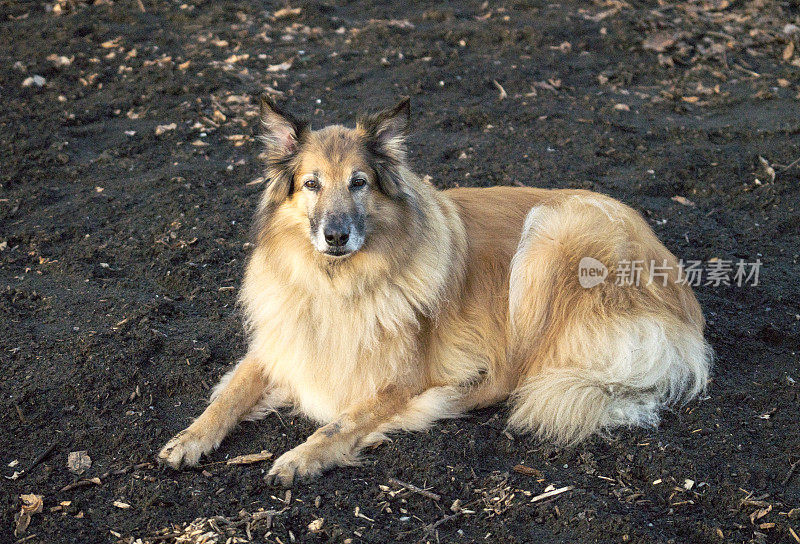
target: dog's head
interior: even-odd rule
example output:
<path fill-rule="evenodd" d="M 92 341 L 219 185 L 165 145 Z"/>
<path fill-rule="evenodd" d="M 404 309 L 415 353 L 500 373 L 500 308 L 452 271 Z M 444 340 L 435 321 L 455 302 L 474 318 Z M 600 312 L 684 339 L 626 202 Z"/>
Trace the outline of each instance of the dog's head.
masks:
<path fill-rule="evenodd" d="M 361 118 L 354 129 L 334 125 L 313 132 L 307 124 L 282 111 L 270 98 L 262 98 L 261 106 L 262 140 L 266 145 L 266 152 L 268 184 L 262 202 L 262 211 L 274 212 L 281 208 L 306 230 L 311 244 L 318 253 L 330 259 L 342 259 L 362 249 L 375 227 L 374 222 L 379 210 L 386 207 L 387 201 L 405 201 L 409 196 L 403 185 L 402 172 L 405 161 L 405 142 L 410 116 L 409 99 L 403 99 L 395 106 L 375 115 Z"/>

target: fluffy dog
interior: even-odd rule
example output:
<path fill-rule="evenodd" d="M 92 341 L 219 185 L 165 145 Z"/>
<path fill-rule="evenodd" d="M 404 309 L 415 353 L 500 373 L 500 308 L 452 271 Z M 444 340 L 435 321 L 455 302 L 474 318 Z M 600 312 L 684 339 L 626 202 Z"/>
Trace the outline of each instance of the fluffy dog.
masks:
<path fill-rule="evenodd" d="M 288 405 L 323 425 L 304 442 L 276 459 L 267 479 L 286 486 L 336 465 L 354 464 L 362 448 L 384 440 L 387 432 L 423 430 L 437 420 L 503 401 L 510 402 L 510 426 L 562 444 L 572 444 L 598 431 L 622 425 L 655 425 L 662 407 L 692 398 L 706 386 L 712 353 L 703 336 L 704 316 L 689 286 L 680 281 L 678 263 L 636 211 L 609 197 L 587 191 L 500 187 L 439 191 L 410 171 L 404 150 L 410 115 L 408 99 L 379 114 L 360 119 L 354 128 L 331 126 L 315 131 L 263 98 L 261 111 L 269 181 L 255 215 L 255 248 L 249 262 L 240 295 L 249 334 L 248 354 L 217 385 L 203 414 L 162 448 L 158 459 L 173 467 L 196 464 L 201 456 L 214 450 L 240 420 L 257 418 Z M 588 287 L 580 276 L 585 259 L 604 268 Z M 637 281 L 612 281 L 629 264 L 636 265 Z"/>

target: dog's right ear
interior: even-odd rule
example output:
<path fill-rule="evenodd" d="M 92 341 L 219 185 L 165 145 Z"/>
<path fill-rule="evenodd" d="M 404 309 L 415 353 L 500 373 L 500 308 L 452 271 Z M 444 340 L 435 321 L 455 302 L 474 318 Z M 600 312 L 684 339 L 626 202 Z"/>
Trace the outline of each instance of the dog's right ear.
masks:
<path fill-rule="evenodd" d="M 260 139 L 266 144 L 268 156 L 277 159 L 296 152 L 300 140 L 307 127 L 307 123 L 298 120 L 290 114 L 282 111 L 269 95 L 262 95 L 260 102 L 260 119 L 263 130 Z"/>
<path fill-rule="evenodd" d="M 300 145 L 308 129 L 308 124 L 281 110 L 268 95 L 263 95 L 260 100 L 260 119 L 263 131 L 259 138 L 266 146 L 265 152 L 267 163 L 267 170 L 268 184 L 266 191 L 266 199 L 278 204 L 291 194 L 293 187 L 293 174 L 296 156 Z"/>

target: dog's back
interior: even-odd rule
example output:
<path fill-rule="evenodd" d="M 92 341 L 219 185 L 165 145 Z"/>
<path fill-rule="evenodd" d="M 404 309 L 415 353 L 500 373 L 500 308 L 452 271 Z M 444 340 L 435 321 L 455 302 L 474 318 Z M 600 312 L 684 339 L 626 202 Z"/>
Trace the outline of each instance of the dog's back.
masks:
<path fill-rule="evenodd" d="M 437 340 L 447 344 L 464 344 L 464 337 L 472 338 L 473 359 L 484 361 L 486 376 L 482 387 L 472 389 L 470 399 L 477 407 L 512 397 L 511 425 L 563 443 L 575 442 L 601 429 L 624 425 L 652 425 L 658 422 L 658 413 L 664 405 L 693 397 L 706 385 L 712 352 L 703 338 L 703 318 L 691 288 L 678 282 L 678 261 L 658 240 L 638 213 L 613 199 L 589 191 L 498 187 L 482 189 L 455 189 L 443 192 L 456 203 L 467 237 L 465 283 L 459 291 L 457 315 L 451 326 L 441 321 Z M 586 257 L 607 267 L 609 275 L 595 285 L 581 284 L 581 263 Z M 626 266 L 633 267 L 637 277 L 620 278 Z M 440 357 L 433 364 L 447 363 Z"/>

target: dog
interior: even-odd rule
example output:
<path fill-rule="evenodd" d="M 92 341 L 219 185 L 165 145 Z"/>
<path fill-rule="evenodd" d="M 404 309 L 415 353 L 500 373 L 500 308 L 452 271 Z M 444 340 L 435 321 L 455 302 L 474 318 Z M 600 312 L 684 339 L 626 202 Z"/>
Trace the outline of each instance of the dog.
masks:
<path fill-rule="evenodd" d="M 657 425 L 661 408 L 690 400 L 706 388 L 713 353 L 704 338 L 704 317 L 690 286 L 681 281 L 679 264 L 635 210 L 609 197 L 584 190 L 548 190 L 522 187 L 460 188 L 441 191 L 411 171 L 405 150 L 410 121 L 409 99 L 375 115 L 360 117 L 354 129 L 336 125 L 314 130 L 264 97 L 260 106 L 268 182 L 254 217 L 254 246 L 239 295 L 249 337 L 248 353 L 215 387 L 204 413 L 162 448 L 158 460 L 175 468 L 196 465 L 200 457 L 213 451 L 240 420 L 255 420 L 272 411 L 289 406 L 322 425 L 306 441 L 277 458 L 266 479 L 286 487 L 336 466 L 355 464 L 363 448 L 381 442 L 392 432 L 425 430 L 437 420 L 503 402 L 509 403 L 508 426 L 566 446 L 613 427 Z M 639 262 L 639 282 L 615 282 L 598 271 L 588 287 L 580 271 L 586 258 L 606 269 L 607 276 Z"/>

